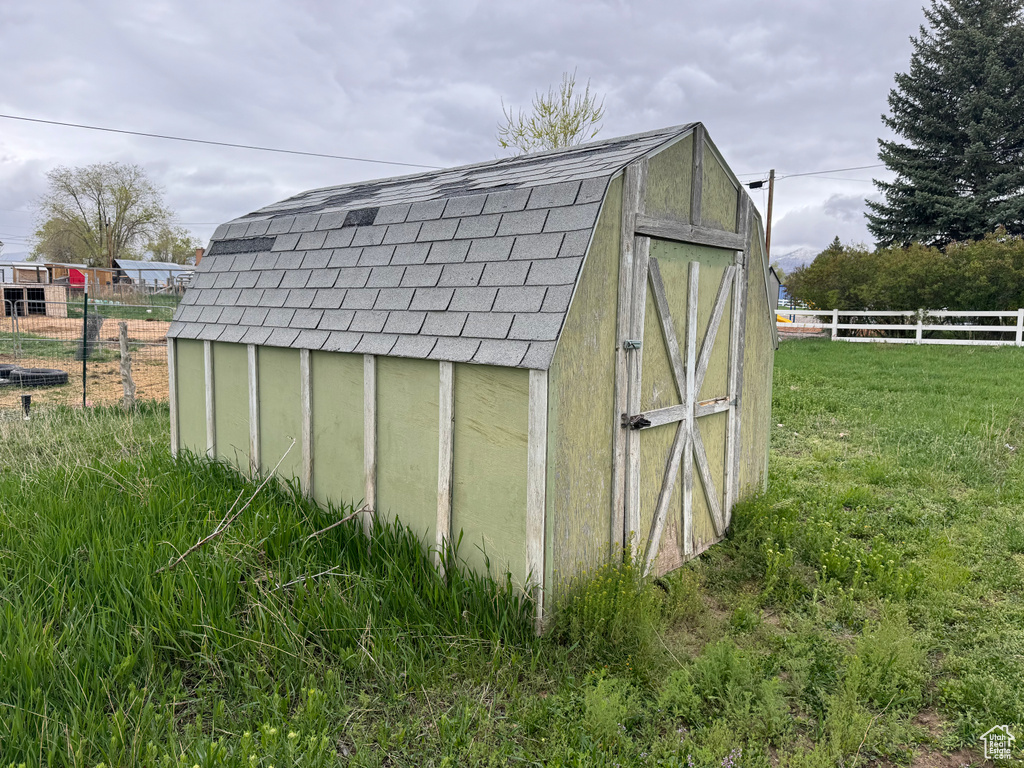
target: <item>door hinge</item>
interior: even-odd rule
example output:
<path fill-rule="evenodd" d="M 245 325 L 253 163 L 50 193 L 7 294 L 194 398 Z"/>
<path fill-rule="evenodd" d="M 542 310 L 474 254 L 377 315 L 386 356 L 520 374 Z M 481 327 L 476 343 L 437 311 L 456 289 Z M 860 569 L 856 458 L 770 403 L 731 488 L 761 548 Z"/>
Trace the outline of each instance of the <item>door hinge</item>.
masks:
<path fill-rule="evenodd" d="M 638 414 L 631 417 L 627 414 L 621 414 L 621 426 L 628 429 L 639 430 L 651 425 L 651 421 L 642 414 Z"/>

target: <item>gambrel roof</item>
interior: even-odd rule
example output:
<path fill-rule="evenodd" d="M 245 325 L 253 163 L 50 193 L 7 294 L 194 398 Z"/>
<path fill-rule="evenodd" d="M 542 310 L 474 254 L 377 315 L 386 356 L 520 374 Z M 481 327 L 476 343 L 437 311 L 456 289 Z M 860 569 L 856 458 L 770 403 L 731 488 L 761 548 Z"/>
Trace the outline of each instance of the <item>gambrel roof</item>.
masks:
<path fill-rule="evenodd" d="M 308 191 L 218 227 L 170 328 L 168 336 L 305 349 L 362 353 L 545 369 L 549 367 L 610 180 L 628 164 L 689 133 L 692 124 L 558 150 L 444 170 Z"/>

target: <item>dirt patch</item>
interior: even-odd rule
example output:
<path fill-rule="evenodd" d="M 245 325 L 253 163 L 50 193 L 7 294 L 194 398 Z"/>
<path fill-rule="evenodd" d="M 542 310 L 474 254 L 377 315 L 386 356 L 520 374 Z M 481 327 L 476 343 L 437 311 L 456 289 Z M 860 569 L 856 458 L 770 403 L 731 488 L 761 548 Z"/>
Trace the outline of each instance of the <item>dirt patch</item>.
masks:
<path fill-rule="evenodd" d="M 58 318 L 46 316 L 29 316 L 17 318 L 19 333 L 65 341 L 81 339 L 83 320 L 79 318 Z M 152 342 L 164 339 L 170 324 L 169 321 L 131 319 L 126 320 L 129 340 Z M 117 342 L 119 338 L 119 320 L 115 318 L 105 318 L 102 324 L 99 338 L 106 342 Z M 5 326 L 2 330 L 11 330 Z"/>

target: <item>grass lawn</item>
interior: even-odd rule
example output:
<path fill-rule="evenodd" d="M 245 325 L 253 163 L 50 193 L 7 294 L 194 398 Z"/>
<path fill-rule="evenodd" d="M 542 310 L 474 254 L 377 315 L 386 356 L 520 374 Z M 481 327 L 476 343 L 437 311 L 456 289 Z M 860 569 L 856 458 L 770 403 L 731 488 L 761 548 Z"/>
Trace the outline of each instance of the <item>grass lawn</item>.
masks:
<path fill-rule="evenodd" d="M 776 359 L 770 491 L 736 509 L 729 539 L 658 584 L 637 579 L 630 565 L 604 569 L 563 598 L 549 635 L 533 638 L 526 602 L 502 582 L 472 577 L 450 563 L 442 579 L 406 531 L 382 524 L 368 541 L 355 521 L 312 536 L 350 510 L 320 510 L 287 488 L 248 484 L 224 467 L 166 454 L 166 407 L 149 405 L 130 417 L 111 409 L 42 411 L 30 422 L 0 418 L 0 766 L 465 766 L 812 766 L 981 764 L 978 736 L 1003 723 L 1024 736 L 1024 355 L 1016 349 L 894 347 L 803 341 L 784 344 Z M 159 570 L 237 512 L 233 524 L 172 569 Z"/>

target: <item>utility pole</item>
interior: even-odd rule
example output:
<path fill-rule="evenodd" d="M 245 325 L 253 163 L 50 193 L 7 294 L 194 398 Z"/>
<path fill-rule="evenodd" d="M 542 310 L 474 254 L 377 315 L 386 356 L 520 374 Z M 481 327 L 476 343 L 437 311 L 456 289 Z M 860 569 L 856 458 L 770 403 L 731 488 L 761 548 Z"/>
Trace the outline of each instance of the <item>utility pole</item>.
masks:
<path fill-rule="evenodd" d="M 770 253 L 773 205 L 775 174 L 775 169 L 770 169 L 769 176 L 767 182 L 769 186 L 766 217 L 766 257 L 770 264 Z M 763 188 L 765 181 L 761 180 L 747 184 L 750 189 L 758 189 Z"/>

